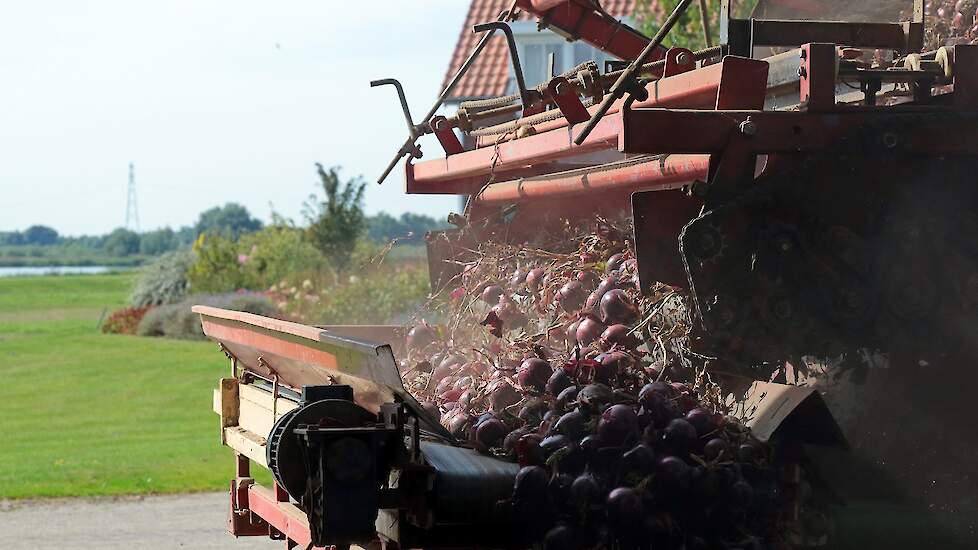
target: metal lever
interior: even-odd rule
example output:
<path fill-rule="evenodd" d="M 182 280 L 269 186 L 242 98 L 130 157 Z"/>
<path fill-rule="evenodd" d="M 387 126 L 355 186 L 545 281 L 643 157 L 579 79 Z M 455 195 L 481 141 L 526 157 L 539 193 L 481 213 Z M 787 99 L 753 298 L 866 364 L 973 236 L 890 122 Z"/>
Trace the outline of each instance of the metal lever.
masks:
<path fill-rule="evenodd" d="M 424 126 L 429 123 L 445 100 L 461 79 L 467 72 L 474 61 L 485 47 L 494 34 L 494 30 L 485 34 L 458 70 L 450 82 L 443 90 L 432 107 L 419 125 Z M 378 179 L 378 184 L 382 183 L 393 170 L 404 155 L 406 150 L 410 150 L 411 145 L 415 146 L 416 136 L 409 136 L 407 140 L 382 174 Z M 511 10 L 507 10 L 500 13 L 499 18 L 500 22 L 510 19 Z"/>
<path fill-rule="evenodd" d="M 391 85 L 395 87 L 408 128 L 409 132 L 410 140 L 404 144 L 399 152 L 398 159 L 409 153 L 413 158 L 421 158 L 423 154 L 417 145 L 416 140 L 419 135 L 418 127 L 414 124 L 402 85 L 397 79 L 391 78 L 375 80 L 370 82 L 370 87 L 376 87 L 384 85 Z"/>
<path fill-rule="evenodd" d="M 523 108 L 523 116 L 526 116 L 527 112 L 534 105 L 534 93 L 528 90 L 526 86 L 513 33 L 510 24 L 500 21 L 478 24 L 473 27 L 473 32 L 479 32 L 491 30 L 500 30 L 505 34 L 516 79 L 520 95 Z"/>
<path fill-rule="evenodd" d="M 580 147 L 610 108 L 614 102 L 623 97 L 626 92 L 634 89 L 636 76 L 649 57 L 661 44 L 664 39 L 688 8 L 692 0 L 681 0 L 669 17 L 646 47 L 621 75 L 609 91 L 597 110 L 580 133 L 573 142 Z"/>

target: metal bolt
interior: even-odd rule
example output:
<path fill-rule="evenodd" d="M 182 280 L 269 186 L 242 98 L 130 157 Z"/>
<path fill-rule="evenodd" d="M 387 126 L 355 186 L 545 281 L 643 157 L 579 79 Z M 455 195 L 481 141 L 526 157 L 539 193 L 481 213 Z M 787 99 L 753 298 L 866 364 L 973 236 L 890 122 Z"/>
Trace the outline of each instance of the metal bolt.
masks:
<path fill-rule="evenodd" d="M 882 137 L 883 144 L 886 148 L 891 149 L 895 148 L 899 142 L 899 137 L 896 133 L 890 132 L 885 132 Z"/>
<path fill-rule="evenodd" d="M 443 118 L 439 118 L 434 121 L 433 126 L 436 131 L 441 131 L 445 129 L 447 124 L 447 120 Z"/>
<path fill-rule="evenodd" d="M 807 76 L 807 71 L 805 67 L 799 67 L 797 73 L 800 78 L 806 78 Z"/>
<path fill-rule="evenodd" d="M 749 118 L 739 125 L 739 129 L 742 134 L 751 137 L 756 135 L 758 130 L 757 125 Z"/>

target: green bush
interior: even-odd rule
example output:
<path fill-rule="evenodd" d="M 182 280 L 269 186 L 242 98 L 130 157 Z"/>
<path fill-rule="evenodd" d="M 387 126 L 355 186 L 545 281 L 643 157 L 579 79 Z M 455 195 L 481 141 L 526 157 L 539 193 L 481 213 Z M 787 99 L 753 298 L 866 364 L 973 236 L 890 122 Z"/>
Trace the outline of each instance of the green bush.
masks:
<path fill-rule="evenodd" d="M 268 316 L 276 316 L 280 314 L 272 301 L 264 295 L 252 293 L 229 293 L 212 295 L 193 295 L 178 303 L 164 305 L 153 308 L 141 320 L 135 332 L 141 336 L 161 336 L 177 339 L 204 339 L 199 317 L 191 311 L 194 305 L 204 305 Z"/>
<path fill-rule="evenodd" d="M 302 230 L 286 225 L 275 225 L 244 236 L 237 242 L 219 235 L 205 235 L 200 237 L 193 246 L 198 258 L 188 272 L 191 288 L 196 292 L 229 292 L 241 289 L 262 290 L 290 275 L 303 271 L 322 269 L 325 263 L 323 256 L 305 239 Z"/>
<path fill-rule="evenodd" d="M 420 264 L 394 264 L 360 270 L 361 275 L 351 275 L 340 281 L 331 276 L 304 279 L 293 284 L 287 281 L 273 287 L 273 295 L 280 308 L 308 323 L 323 324 L 396 324 L 408 322 L 411 317 L 426 300 L 429 283 L 426 269 Z"/>
<path fill-rule="evenodd" d="M 154 305 L 169 304 L 181 300 L 187 293 L 189 285 L 187 274 L 188 269 L 194 264 L 194 254 L 192 250 L 184 249 L 164 254 L 143 268 L 130 297 L 130 304 L 137 307 Z"/>

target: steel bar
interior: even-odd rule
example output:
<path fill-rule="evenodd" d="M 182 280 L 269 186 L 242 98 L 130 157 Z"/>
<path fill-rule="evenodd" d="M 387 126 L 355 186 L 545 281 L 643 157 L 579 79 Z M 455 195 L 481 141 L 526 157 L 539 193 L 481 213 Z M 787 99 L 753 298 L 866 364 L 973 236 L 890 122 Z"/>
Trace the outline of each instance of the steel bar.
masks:
<path fill-rule="evenodd" d="M 699 0 L 699 5 L 702 28 L 706 47 L 709 48 L 713 46 L 709 23 L 709 18 L 707 2 L 706 0 Z"/>
<path fill-rule="evenodd" d="M 273 491 L 259 485 L 251 485 L 248 489 L 248 507 L 252 512 L 260 517 L 290 540 L 304 547 L 312 542 L 308 521 L 304 513 L 296 506 L 288 502 L 282 502 L 278 501 Z"/>
<path fill-rule="evenodd" d="M 420 121 L 419 125 L 426 125 L 437 112 L 445 100 L 461 79 L 467 72 L 475 60 L 489 42 L 494 34 L 495 30 L 490 30 L 482 38 L 456 73 L 452 80 L 448 83 L 424 118 Z M 405 155 L 404 151 L 410 148 L 415 142 L 415 137 L 409 136 L 405 143 L 378 179 L 378 184 L 382 183 Z M 508 10 L 500 14 L 497 21 L 504 22 L 510 19 L 510 14 Z"/>
<path fill-rule="evenodd" d="M 708 174 L 710 155 L 705 154 L 670 155 L 640 163 L 625 163 L 620 167 L 602 166 L 549 175 L 542 177 L 521 179 L 493 184 L 487 187 L 476 197 L 475 202 L 480 206 L 496 206 L 528 200 L 561 198 L 599 193 L 626 193 L 643 190 L 675 188 L 698 179 L 705 179 Z"/>
<path fill-rule="evenodd" d="M 583 130 L 574 140 L 577 145 L 584 143 L 589 135 L 615 102 L 623 97 L 626 92 L 634 85 L 634 80 L 642 66 L 659 46 L 688 7 L 692 0 L 681 0 L 651 41 L 636 59 L 632 62 L 615 83 Z"/>
<path fill-rule="evenodd" d="M 394 86 L 407 124 L 410 136 L 417 137 L 417 129 L 413 121 L 403 88 L 402 84 L 397 79 L 391 78 L 374 80 L 370 82 L 370 87 L 376 87 L 386 85 Z"/>
<path fill-rule="evenodd" d="M 498 30 L 503 32 L 507 41 L 508 50 L 510 54 L 512 67 L 514 72 L 521 100 L 524 117 L 532 106 L 534 102 L 531 92 L 527 89 L 514 36 L 509 24 L 499 21 L 480 24 L 473 26 L 473 32 L 493 31 Z"/>
<path fill-rule="evenodd" d="M 595 0 L 517 0 L 518 7 L 534 15 L 540 20 L 540 24 L 572 40 L 581 40 L 618 58 L 629 61 L 635 59 L 649 42 L 648 37 L 604 12 Z M 658 58 L 665 54 L 665 49 L 660 48 Z"/>

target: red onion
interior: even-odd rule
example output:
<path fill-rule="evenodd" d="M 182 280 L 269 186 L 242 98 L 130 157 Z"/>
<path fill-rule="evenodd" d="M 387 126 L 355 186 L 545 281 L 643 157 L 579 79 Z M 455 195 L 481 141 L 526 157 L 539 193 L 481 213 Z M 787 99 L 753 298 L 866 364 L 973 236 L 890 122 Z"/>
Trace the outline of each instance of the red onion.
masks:
<path fill-rule="evenodd" d="M 578 341 L 576 335 L 580 320 L 577 320 L 567 325 L 565 332 L 565 341 L 568 348 L 571 348 L 577 345 Z"/>
<path fill-rule="evenodd" d="M 484 451 L 492 447 L 498 446 L 509 431 L 505 424 L 500 420 L 496 418 L 491 418 L 480 423 L 475 431 L 475 443 L 477 448 Z"/>
<path fill-rule="evenodd" d="M 624 255 L 621 253 L 617 253 L 608 258 L 606 264 L 605 273 L 611 273 L 618 270 L 621 266 L 624 260 Z"/>
<path fill-rule="evenodd" d="M 703 452 L 704 456 L 709 460 L 716 460 L 726 455 L 729 451 L 729 447 L 726 441 L 720 438 L 713 438 L 704 445 Z"/>
<path fill-rule="evenodd" d="M 697 433 L 701 437 L 716 430 L 717 424 L 713 414 L 700 407 L 695 407 L 686 414 L 686 420 L 696 429 Z"/>
<path fill-rule="evenodd" d="M 603 442 L 612 446 L 619 446 L 625 443 L 629 439 L 636 435 L 638 431 L 638 420 L 634 410 L 630 405 L 620 404 L 610 407 L 602 413 L 601 418 L 598 424 L 598 434 Z"/>
<path fill-rule="evenodd" d="M 620 374 L 633 364 L 633 360 L 631 356 L 623 352 L 613 352 L 599 355 L 596 359 L 599 366 L 595 370 L 594 377 L 594 381 L 600 383 L 609 384 L 616 380 Z"/>
<path fill-rule="evenodd" d="M 415 350 L 419 350 L 424 348 L 431 344 L 436 340 L 437 336 L 434 330 L 426 324 L 421 324 L 410 329 L 406 337 L 406 344 L 409 349 Z"/>
<path fill-rule="evenodd" d="M 638 310 L 626 293 L 620 289 L 614 289 L 608 291 L 601 299 L 600 304 L 601 320 L 607 324 L 622 324 L 634 321 L 638 316 Z"/>
<path fill-rule="evenodd" d="M 521 397 L 518 391 L 514 388 L 504 379 L 498 379 L 489 384 L 487 389 L 487 393 L 489 397 L 490 407 L 493 412 L 499 412 L 519 402 Z"/>
<path fill-rule="evenodd" d="M 528 287 L 534 290 L 538 289 L 545 275 L 545 271 L 541 268 L 533 268 L 527 273 L 525 281 Z"/>
<path fill-rule="evenodd" d="M 518 288 L 526 280 L 527 272 L 519 268 L 517 268 L 513 273 L 510 278 L 509 283 L 510 287 L 514 289 Z"/>
<path fill-rule="evenodd" d="M 630 349 L 635 349 L 641 344 L 640 340 L 631 334 L 631 330 L 628 326 L 620 324 L 615 324 L 607 328 L 600 336 L 600 345 L 603 350 L 608 350 L 617 345 Z"/>
<path fill-rule="evenodd" d="M 498 285 L 489 285 L 481 292 L 481 299 L 486 303 L 492 305 L 498 303 L 504 293 L 504 289 Z"/>
<path fill-rule="evenodd" d="M 578 440 L 584 435 L 587 422 L 587 417 L 583 413 L 578 410 L 574 410 L 561 416 L 554 425 L 552 429 L 553 433 L 562 434 Z"/>
<path fill-rule="evenodd" d="M 573 385 L 573 382 L 568 374 L 562 369 L 556 369 L 547 381 L 545 389 L 548 394 L 554 397 L 556 397 L 567 388 Z"/>
<path fill-rule="evenodd" d="M 609 523 L 620 529 L 630 530 L 629 531 L 640 528 L 642 513 L 642 501 L 638 494 L 634 489 L 625 487 L 620 487 L 611 491 L 606 501 L 607 507 L 607 515 Z"/>
<path fill-rule="evenodd" d="M 582 346 L 587 346 L 598 339 L 606 328 L 606 326 L 591 316 L 587 316 L 581 320 L 576 331 L 576 341 Z"/>
<path fill-rule="evenodd" d="M 585 302 L 587 294 L 580 282 L 575 280 L 567 282 L 558 292 L 556 299 L 564 311 L 569 312 L 573 312 L 579 309 Z"/>
<path fill-rule="evenodd" d="M 542 359 L 536 358 L 529 358 L 522 363 L 517 374 L 517 379 L 520 385 L 525 389 L 532 389 L 539 392 L 544 391 L 547 382 L 553 373 L 553 370 L 548 362 Z"/>

